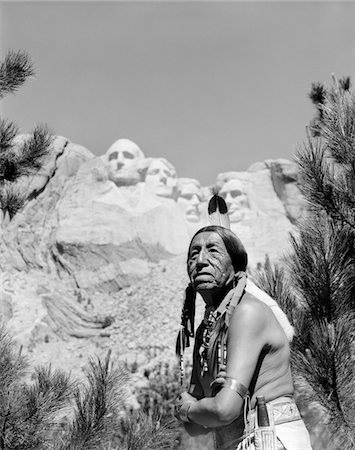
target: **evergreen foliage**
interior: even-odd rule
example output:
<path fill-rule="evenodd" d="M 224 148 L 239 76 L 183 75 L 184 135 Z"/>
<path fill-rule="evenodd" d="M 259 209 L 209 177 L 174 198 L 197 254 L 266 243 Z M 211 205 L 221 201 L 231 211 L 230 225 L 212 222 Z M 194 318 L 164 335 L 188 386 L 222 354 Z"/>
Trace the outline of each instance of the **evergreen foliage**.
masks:
<path fill-rule="evenodd" d="M 20 143 L 15 139 L 19 132 L 18 127 L 11 121 L 0 118 L 0 210 L 11 219 L 23 206 L 27 198 L 28 194 L 13 184 L 21 177 L 31 175 L 40 169 L 43 163 L 43 159 L 50 151 L 51 145 L 53 140 L 52 133 L 46 125 L 36 125 L 29 138 Z M 0 100 L 9 93 L 13 93 L 24 84 L 26 80 L 34 75 L 34 69 L 30 57 L 23 51 L 14 52 L 9 51 L 2 62 L 0 62 Z"/>
<path fill-rule="evenodd" d="M 355 293 L 355 127 L 355 96 L 350 87 L 350 79 L 339 82 L 334 77 L 331 88 L 312 87 L 321 112 L 321 118 L 318 122 L 318 135 L 311 137 L 308 133 L 308 139 L 297 155 L 300 179 L 300 188 L 309 205 L 307 217 L 300 223 L 298 234 L 291 237 L 292 252 L 283 263 L 284 268 L 266 263 L 264 272 L 259 277 L 259 285 L 283 305 L 289 317 L 295 326 L 296 335 L 292 351 L 292 367 L 297 380 L 302 382 L 304 387 L 300 393 L 303 402 L 309 406 L 314 402 L 322 407 L 323 413 L 317 419 L 328 432 L 327 448 L 332 450 L 341 449 L 355 449 L 355 371 L 354 367 Z"/>
<path fill-rule="evenodd" d="M 0 450 L 110 450 L 137 450 L 174 449 L 178 433 L 175 423 L 161 424 L 161 416 L 143 410 L 127 412 L 125 405 L 127 394 L 128 373 L 124 368 L 116 367 L 110 360 L 110 351 L 104 360 L 92 358 L 85 373 L 87 379 L 82 382 L 72 380 L 68 374 L 61 370 L 53 370 L 50 366 L 36 368 L 32 374 L 30 382 L 25 382 L 28 368 L 28 362 L 5 331 L 3 327 L 0 330 Z"/>
<path fill-rule="evenodd" d="M 66 443 L 60 447 L 63 450 L 97 449 L 104 441 L 109 442 L 117 431 L 116 412 L 123 409 L 125 397 L 125 392 L 127 381 L 128 381 L 126 372 L 121 368 L 115 368 L 110 361 L 110 352 L 103 363 L 99 358 L 95 362 L 92 358 L 89 363 L 89 367 L 86 372 L 87 382 L 87 386 L 78 386 L 74 393 L 74 417 L 63 440 Z"/>

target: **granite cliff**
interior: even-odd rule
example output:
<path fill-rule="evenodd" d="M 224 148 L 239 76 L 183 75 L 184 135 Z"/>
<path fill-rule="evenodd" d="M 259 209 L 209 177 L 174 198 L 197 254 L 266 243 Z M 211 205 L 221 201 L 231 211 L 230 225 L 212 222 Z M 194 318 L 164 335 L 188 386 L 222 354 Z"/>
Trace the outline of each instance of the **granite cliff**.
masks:
<path fill-rule="evenodd" d="M 178 327 L 183 290 L 186 284 L 185 263 L 187 246 L 194 232 L 208 223 L 206 212 L 211 187 L 201 186 L 198 180 L 178 177 L 172 164 L 163 158 L 147 158 L 137 145 L 126 139 L 117 140 L 104 155 L 97 157 L 87 149 L 58 136 L 54 142 L 52 152 L 41 171 L 34 178 L 18 180 L 19 185 L 29 193 L 25 207 L 9 222 L 5 217 L 1 223 L 0 258 L 1 273 L 0 312 L 3 321 L 14 336 L 30 352 L 33 363 L 49 362 L 79 372 L 89 356 L 111 348 L 118 358 L 145 364 L 152 362 L 149 356 L 152 348 L 157 349 L 156 354 L 173 358 L 175 333 Z M 303 210 L 303 202 L 297 186 L 297 170 L 292 162 L 279 159 L 255 163 L 246 172 L 230 171 L 217 175 L 215 184 L 228 204 L 232 228 L 241 238 L 248 252 L 251 269 L 264 262 L 266 253 L 272 259 L 279 258 L 288 247 L 288 237 Z"/>

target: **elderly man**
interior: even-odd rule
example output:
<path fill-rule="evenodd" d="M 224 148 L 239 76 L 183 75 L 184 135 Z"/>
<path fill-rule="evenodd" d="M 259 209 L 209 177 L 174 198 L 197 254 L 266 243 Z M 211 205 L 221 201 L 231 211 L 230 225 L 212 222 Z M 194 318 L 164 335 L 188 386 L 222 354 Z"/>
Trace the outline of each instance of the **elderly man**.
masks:
<path fill-rule="evenodd" d="M 184 422 L 186 430 L 192 435 L 201 434 L 212 428 L 215 435 L 215 448 L 219 450 L 251 449 L 279 449 L 306 450 L 311 449 L 309 436 L 293 398 L 294 391 L 290 367 L 290 352 L 289 343 L 282 326 L 270 307 L 246 290 L 246 280 L 247 254 L 241 242 L 233 232 L 226 228 L 212 225 L 201 229 L 194 235 L 189 248 L 187 265 L 190 283 L 186 291 L 186 297 L 183 313 L 184 332 L 192 336 L 195 292 L 201 295 L 206 305 L 205 318 L 197 330 L 193 361 L 193 369 L 189 391 L 181 394 L 176 403 L 176 416 Z M 269 416 L 271 435 L 267 446 L 263 447 L 258 431 L 255 408 L 258 396 L 264 396 Z"/>

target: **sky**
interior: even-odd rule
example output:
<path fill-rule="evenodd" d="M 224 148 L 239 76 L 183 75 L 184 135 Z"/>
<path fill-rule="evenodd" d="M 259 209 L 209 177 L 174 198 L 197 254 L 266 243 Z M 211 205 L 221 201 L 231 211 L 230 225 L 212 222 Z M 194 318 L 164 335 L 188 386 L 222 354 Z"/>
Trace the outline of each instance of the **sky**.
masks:
<path fill-rule="evenodd" d="M 137 143 L 147 157 L 166 157 L 175 167 L 179 177 L 198 178 L 203 185 L 214 184 L 218 172 L 246 170 L 253 162 L 279 158 L 292 158 L 305 139 L 305 128 L 315 112 L 307 95 L 313 82 L 331 83 L 331 75 L 355 77 L 355 2 L 264 2 L 183 1 L 173 2 L 69 1 L 61 2 L 1 1 L 0 6 L 0 47 L 2 58 L 8 49 L 24 49 L 30 54 L 36 68 L 36 77 L 30 80 L 18 92 L 2 101 L 2 115 L 17 122 L 23 132 L 29 132 L 36 123 L 47 123 L 56 133 L 86 147 L 96 154 L 103 154 L 116 139 L 127 138 Z"/>

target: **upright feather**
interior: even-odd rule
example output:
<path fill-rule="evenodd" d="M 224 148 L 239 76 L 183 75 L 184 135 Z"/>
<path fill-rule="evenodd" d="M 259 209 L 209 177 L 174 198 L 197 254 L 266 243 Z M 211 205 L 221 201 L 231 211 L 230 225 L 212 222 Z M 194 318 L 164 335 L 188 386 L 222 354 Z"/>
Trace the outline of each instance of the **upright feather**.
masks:
<path fill-rule="evenodd" d="M 218 225 L 230 229 L 230 222 L 228 214 L 228 209 L 225 200 L 221 197 L 216 194 L 210 199 L 208 206 L 208 214 L 209 220 L 212 225 Z"/>

